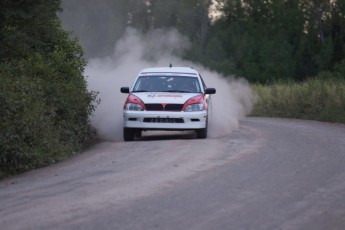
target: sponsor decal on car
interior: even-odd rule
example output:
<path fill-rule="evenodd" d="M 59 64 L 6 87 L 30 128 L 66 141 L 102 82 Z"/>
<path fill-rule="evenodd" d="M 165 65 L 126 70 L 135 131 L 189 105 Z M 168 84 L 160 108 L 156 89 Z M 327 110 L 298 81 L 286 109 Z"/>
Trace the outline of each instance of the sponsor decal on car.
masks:
<path fill-rule="evenodd" d="M 157 97 L 184 97 L 181 95 L 167 94 L 165 94 L 167 95 L 163 94 L 159 94 L 161 95 L 157 95 Z"/>

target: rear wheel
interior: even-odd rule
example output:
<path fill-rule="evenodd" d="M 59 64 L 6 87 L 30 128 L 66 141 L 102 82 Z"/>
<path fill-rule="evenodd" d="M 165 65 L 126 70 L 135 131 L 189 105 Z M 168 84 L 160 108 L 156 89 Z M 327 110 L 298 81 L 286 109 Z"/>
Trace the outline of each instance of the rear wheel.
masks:
<path fill-rule="evenodd" d="M 134 129 L 130 128 L 123 128 L 123 137 L 124 141 L 133 141 L 134 139 Z"/>

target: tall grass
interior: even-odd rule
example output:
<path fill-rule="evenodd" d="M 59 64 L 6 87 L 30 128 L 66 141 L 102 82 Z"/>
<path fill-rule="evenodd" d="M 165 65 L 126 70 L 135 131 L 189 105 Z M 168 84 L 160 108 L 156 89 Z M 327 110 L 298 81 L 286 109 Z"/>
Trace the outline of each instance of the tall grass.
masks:
<path fill-rule="evenodd" d="M 333 122 L 345 123 L 345 79 L 319 79 L 315 78 L 302 83 L 296 83 L 292 82 L 288 83 L 278 83 L 271 85 L 265 85 L 257 84 L 252 86 L 257 95 L 257 101 L 251 114 L 253 116 L 262 116 L 275 117 L 294 118 Z"/>

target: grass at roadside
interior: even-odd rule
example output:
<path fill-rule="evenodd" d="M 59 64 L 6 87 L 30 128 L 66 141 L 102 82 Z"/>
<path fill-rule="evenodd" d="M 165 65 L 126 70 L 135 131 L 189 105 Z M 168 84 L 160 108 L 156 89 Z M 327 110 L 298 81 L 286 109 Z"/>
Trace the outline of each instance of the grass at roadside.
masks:
<path fill-rule="evenodd" d="M 345 79 L 312 79 L 302 83 L 278 83 L 270 85 L 266 85 L 256 84 L 251 86 L 257 95 L 257 100 L 253 110 L 250 116 L 265 116 L 270 117 L 293 118 L 314 120 L 332 122 L 345 123 Z"/>

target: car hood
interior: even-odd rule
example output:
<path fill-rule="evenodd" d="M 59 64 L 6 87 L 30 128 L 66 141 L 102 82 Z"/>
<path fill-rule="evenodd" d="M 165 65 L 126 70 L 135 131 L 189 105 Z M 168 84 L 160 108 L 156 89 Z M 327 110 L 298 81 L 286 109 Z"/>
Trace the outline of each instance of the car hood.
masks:
<path fill-rule="evenodd" d="M 142 92 L 140 93 L 133 93 L 131 94 L 136 96 L 142 100 L 144 104 L 154 104 L 167 103 L 172 104 L 170 103 L 177 104 L 184 104 L 188 99 L 201 94 L 195 93 L 186 93 L 166 92 Z"/>

